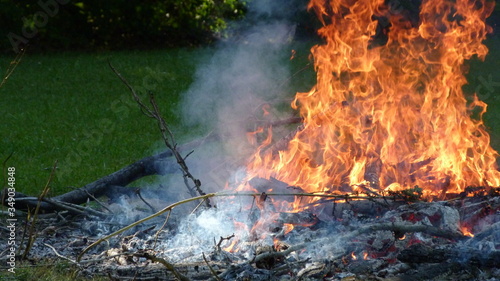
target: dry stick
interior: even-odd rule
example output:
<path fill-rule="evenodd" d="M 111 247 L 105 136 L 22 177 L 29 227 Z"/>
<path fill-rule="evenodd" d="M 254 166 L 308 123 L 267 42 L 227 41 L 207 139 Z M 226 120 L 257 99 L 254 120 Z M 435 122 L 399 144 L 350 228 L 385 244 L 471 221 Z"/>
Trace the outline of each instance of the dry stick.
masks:
<path fill-rule="evenodd" d="M 18 65 L 20 64 L 21 60 L 25 53 L 26 49 L 27 48 L 23 48 L 16 56 L 14 60 L 14 61 L 11 62 L 1 83 L 0 84 L 0 88 L 5 84 L 12 74 Z"/>
<path fill-rule="evenodd" d="M 194 214 L 199 207 L 206 201 L 204 200 L 202 200 L 193 210 L 191 213 L 192 214 Z"/>
<path fill-rule="evenodd" d="M 216 280 L 221 281 L 222 281 L 218 276 L 214 269 L 212 267 L 209 263 L 204 253 L 202 253 L 203 258 L 209 269 L 212 274 Z"/>
<path fill-rule="evenodd" d="M 172 132 L 168 126 L 166 122 L 162 116 L 152 94 L 150 92 L 150 102 L 152 109 L 145 105 L 141 100 L 137 94 L 134 89 L 126 79 L 114 68 L 110 62 L 107 63 L 113 71 L 128 88 L 132 94 L 134 99 L 139 106 L 142 112 L 148 117 L 153 118 L 157 120 L 157 124 L 161 132 L 165 145 L 171 150 L 179 165 L 184 172 L 184 176 L 189 178 L 194 184 L 197 191 L 199 195 L 203 196 L 205 193 L 201 189 L 201 181 L 193 176 L 189 171 L 189 169 L 186 164 L 184 158 L 182 157 L 177 149 L 177 145 L 174 137 Z M 188 186 L 188 190 L 191 196 L 196 196 Z M 212 207 L 208 199 L 206 202 L 207 207 Z"/>
<path fill-rule="evenodd" d="M 142 223 L 158 216 L 166 212 L 171 210 L 175 207 L 179 205 L 198 200 L 213 197 L 217 195 L 215 193 L 211 193 L 205 195 L 186 199 L 172 204 L 159 211 L 158 212 L 147 217 L 137 221 L 108 235 L 98 240 L 90 245 L 81 252 L 77 258 L 78 263 L 80 261 L 83 255 L 93 247 L 121 233 Z"/>
<path fill-rule="evenodd" d="M 44 243 L 42 244 L 52 249 L 56 256 L 57 256 L 74 264 L 78 265 L 80 264 L 76 261 L 64 256 L 59 253 L 58 252 L 54 247 L 48 244 Z"/>
<path fill-rule="evenodd" d="M 141 253 L 139 254 L 134 254 L 134 255 L 139 257 L 143 257 L 150 260 L 154 262 L 157 262 L 162 264 L 170 271 L 175 275 L 178 280 L 185 281 L 189 281 L 190 279 L 178 272 L 173 265 L 164 259 L 162 258 L 157 257 L 148 253 Z"/>
<path fill-rule="evenodd" d="M 265 193 L 266 196 L 286 196 L 309 197 L 314 197 L 331 198 L 335 200 L 343 200 L 347 201 L 355 199 L 362 200 L 385 199 L 388 197 L 384 196 L 375 196 L 369 195 L 365 196 L 359 195 L 351 195 L 347 194 L 343 195 L 328 194 L 320 193 Z M 262 193 L 244 193 L 238 192 L 236 193 L 216 193 L 216 197 L 247 196 L 251 196 L 253 197 L 262 195 Z M 405 202 L 404 198 L 393 197 L 392 200 L 396 201 L 398 199 Z"/>
<path fill-rule="evenodd" d="M 256 263 L 264 259 L 272 258 L 276 258 L 283 257 L 295 251 L 300 250 L 306 247 L 306 243 L 302 243 L 292 246 L 284 251 L 276 252 L 266 252 L 258 255 L 252 260 L 248 262 L 251 263 Z"/>
<path fill-rule="evenodd" d="M 38 199 L 38 203 L 35 209 L 35 210 L 28 235 L 28 244 L 23 254 L 22 259 L 26 259 L 26 258 L 30 251 L 35 239 L 36 239 L 34 232 L 38 216 L 38 213 L 40 209 L 40 205 L 44 198 L 47 194 L 49 191 L 49 186 L 55 173 L 57 166 L 58 161 L 56 160 L 53 166 L 51 173 L 47 182 L 43 190 Z"/>
<path fill-rule="evenodd" d="M 234 232 L 232 235 L 226 237 L 222 237 L 221 235 L 219 242 L 216 244 L 216 248 L 219 252 L 221 249 L 221 245 L 224 240 L 230 241 L 229 240 L 235 237 L 235 236 Z M 215 239 L 214 237 L 214 241 L 215 243 Z"/>
<path fill-rule="evenodd" d="M 83 215 L 88 216 L 88 213 L 102 218 L 108 216 L 107 214 L 90 208 L 83 207 L 79 205 L 63 202 L 51 199 L 52 198 L 44 198 L 43 201 L 52 204 L 56 206 L 60 209 L 67 210 L 71 212 Z"/>
<path fill-rule="evenodd" d="M 145 200 L 142 196 L 140 192 L 140 189 L 138 188 L 137 187 L 136 191 L 135 191 L 139 198 L 150 208 L 153 213 L 157 212 L 154 207 Z"/>
<path fill-rule="evenodd" d="M 184 172 L 184 176 L 190 179 L 194 184 L 197 191 L 199 195 L 205 195 L 206 193 L 201 190 L 201 181 L 193 176 L 189 171 L 187 164 L 185 162 L 185 158 L 181 156 L 176 147 L 177 146 L 172 132 L 168 126 L 166 122 L 159 111 L 157 104 L 154 99 L 154 95 L 150 93 L 150 102 L 153 108 L 154 112 L 155 119 L 157 119 L 159 128 L 162 134 L 163 139 L 165 144 L 173 153 L 179 165 Z M 212 207 L 208 198 L 205 201 L 207 207 L 210 208 Z M 168 140 L 170 137 L 170 141 Z M 190 152 L 186 157 L 190 154 Z"/>
<path fill-rule="evenodd" d="M 93 195 L 86 190 L 84 190 L 89 197 L 90 198 L 92 199 L 97 203 L 103 208 L 107 210 L 109 213 L 114 214 L 113 211 L 103 204 Z"/>
<path fill-rule="evenodd" d="M 462 234 L 458 232 L 453 232 L 450 230 L 445 230 L 434 226 L 422 225 L 417 225 L 397 223 L 383 223 L 381 224 L 375 224 L 359 228 L 345 236 L 342 238 L 348 239 L 353 238 L 365 233 L 370 233 L 370 232 L 387 230 L 392 231 L 396 231 L 401 233 L 405 233 L 422 232 L 430 235 L 435 236 L 441 237 L 449 239 L 468 239 L 469 237 Z"/>
<path fill-rule="evenodd" d="M 160 232 L 163 230 L 167 223 L 169 219 L 171 214 L 171 209 L 168 213 L 166 218 L 163 224 L 160 228 L 155 234 L 154 245 L 153 244 L 153 249 L 157 247 L 156 246 Z"/>

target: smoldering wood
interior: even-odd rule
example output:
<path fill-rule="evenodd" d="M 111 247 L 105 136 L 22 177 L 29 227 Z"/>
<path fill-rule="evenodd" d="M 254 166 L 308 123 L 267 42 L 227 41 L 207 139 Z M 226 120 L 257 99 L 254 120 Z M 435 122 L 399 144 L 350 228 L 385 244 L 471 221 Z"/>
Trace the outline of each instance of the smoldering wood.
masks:
<path fill-rule="evenodd" d="M 437 263 L 450 262 L 466 264 L 466 263 L 484 267 L 500 267 L 500 251 L 496 250 L 480 250 L 473 248 L 461 246 L 451 246 L 439 248 L 435 248 L 422 244 L 415 244 L 401 251 L 397 258 L 402 262 L 411 263 Z"/>
<path fill-rule="evenodd" d="M 486 217 L 492 214 L 495 214 L 496 211 L 500 210 L 500 197 L 490 197 L 479 196 L 475 197 L 469 197 L 463 198 L 459 200 L 455 200 L 451 203 L 460 211 L 462 219 L 465 223 L 472 223 L 479 218 Z"/>
<path fill-rule="evenodd" d="M 374 274 L 383 278 L 383 267 L 394 267 L 383 259 L 363 260 L 354 261 L 349 259 L 352 248 L 360 245 L 359 239 L 363 240 L 385 230 L 409 232 L 413 231 L 426 233 L 433 239 L 446 231 L 439 232 L 436 227 L 419 226 L 403 223 L 384 223 L 376 220 L 369 224 L 365 224 L 358 227 L 346 225 L 343 231 L 299 244 L 289 245 L 281 250 L 262 251 L 247 259 L 228 254 L 228 259 L 217 258 L 217 255 L 209 251 L 205 253 L 210 267 L 204 261 L 194 261 L 186 258 L 184 262 L 171 263 L 178 273 L 191 280 L 219 280 L 214 276 L 214 272 L 220 280 L 243 280 L 247 275 L 250 280 L 278 280 L 287 276 L 290 277 L 314 280 L 340 271 L 358 275 Z M 409 278 L 417 276 L 433 279 L 444 272 L 452 272 L 481 270 L 498 267 L 498 253 L 481 251 L 477 244 L 497 236 L 500 223 L 495 223 L 474 237 L 450 238 L 444 245 L 431 243 L 419 257 L 414 256 L 419 254 L 411 251 L 405 260 L 404 253 L 396 263 L 401 263 L 401 271 L 396 274 L 402 280 L 415 280 Z M 165 265 L 137 259 L 140 255 L 140 248 L 148 248 L 151 243 L 150 235 L 140 235 L 125 236 L 120 242 L 114 241 L 95 250 L 88 260 L 81 260 L 83 270 L 82 274 L 98 275 L 107 274 L 119 280 L 176 280 L 176 276 L 166 269 Z M 35 247 L 34 253 L 39 253 L 40 244 L 47 250 L 49 258 L 61 258 L 66 257 L 74 261 L 74 253 L 78 252 L 86 245 L 85 240 L 89 235 L 86 231 L 79 234 L 85 224 L 99 224 L 90 220 L 83 223 L 74 221 L 71 227 L 77 232 L 67 232 L 68 226 L 60 225 L 54 229 L 50 225 L 55 223 L 39 221 L 46 229 L 40 228 L 44 236 Z M 314 243 L 322 245 L 344 243 L 351 245 L 325 260 L 308 260 L 296 254 L 302 252 L 305 246 L 306 251 L 311 251 L 315 248 L 306 248 Z M 301 220 L 300 216 L 284 213 L 279 216 L 280 220 L 294 223 Z M 479 206 L 477 199 L 471 198 L 463 202 L 464 206 L 472 205 Z M 470 251 L 473 252 L 466 258 L 456 262 L 455 257 L 463 256 Z M 154 233 L 157 224 L 147 226 L 150 233 Z M 72 241 L 65 241 L 60 237 L 77 237 Z M 59 254 L 48 248 L 45 244 L 51 245 Z M 169 254 L 163 253 L 162 258 L 168 260 Z M 344 204 L 358 204 L 357 200 Z M 102 252 L 107 250 L 108 256 L 102 256 Z M 467 241 L 456 243 L 460 238 Z M 51 220 L 58 218 L 53 213 Z M 131 240 L 132 236 L 139 240 Z M 492 202 L 483 198 L 482 201 Z M 90 242 L 96 238 L 89 238 Z M 426 260 L 432 254 L 432 258 Z"/>
<path fill-rule="evenodd" d="M 475 234 L 472 238 L 465 242 L 466 246 L 472 247 L 481 242 L 493 236 L 495 241 L 500 241 L 500 221 L 488 226 L 479 233 Z"/>

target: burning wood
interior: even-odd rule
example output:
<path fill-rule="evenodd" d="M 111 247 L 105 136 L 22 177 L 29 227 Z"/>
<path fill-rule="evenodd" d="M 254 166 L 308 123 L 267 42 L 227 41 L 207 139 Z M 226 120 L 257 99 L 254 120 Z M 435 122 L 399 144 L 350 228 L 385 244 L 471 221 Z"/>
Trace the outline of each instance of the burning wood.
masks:
<path fill-rule="evenodd" d="M 326 43 L 312 48 L 317 75 L 317 84 L 310 92 L 297 94 L 292 106 L 300 111 L 303 122 L 302 126 L 292 134 L 277 142 L 280 153 L 257 153 L 248 166 L 249 177 L 275 178 L 292 186 L 299 186 L 307 192 L 343 192 L 347 184 L 353 192 L 364 186 L 373 191 L 407 189 L 417 185 L 422 188 L 425 196 L 443 196 L 447 193 L 460 193 L 469 185 L 490 187 L 500 185 L 500 176 L 495 161 L 497 154 L 489 145 L 489 136 L 480 120 L 471 119 L 470 113 L 475 106 L 485 111 L 485 104 L 476 98 L 471 102 L 467 102 L 461 88 L 465 82 L 464 73 L 460 71 L 463 61 L 473 56 L 485 57 L 487 50 L 482 42 L 490 28 L 484 25 L 484 19 L 492 12 L 492 3 L 484 1 L 478 6 L 459 1 L 438 5 L 436 1 L 423 1 L 418 21 L 394 11 L 382 1 L 365 0 L 356 2 L 342 1 L 331 3 L 312 0 L 308 7 L 315 11 L 324 25 L 319 31 Z M 268 137 L 260 149 L 266 149 L 272 140 Z M 384 36 L 383 44 L 377 41 L 377 36 Z"/>

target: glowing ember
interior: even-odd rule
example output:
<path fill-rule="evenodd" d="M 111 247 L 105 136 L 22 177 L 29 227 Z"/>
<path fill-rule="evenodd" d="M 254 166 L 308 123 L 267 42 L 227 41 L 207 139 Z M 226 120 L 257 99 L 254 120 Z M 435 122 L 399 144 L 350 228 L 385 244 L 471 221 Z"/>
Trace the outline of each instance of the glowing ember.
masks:
<path fill-rule="evenodd" d="M 462 225 L 460 228 L 460 229 L 463 234 L 463 235 L 471 237 L 474 237 L 474 235 L 466 225 Z"/>
<path fill-rule="evenodd" d="M 369 258 L 368 257 L 368 253 L 367 252 L 363 252 L 363 258 L 364 260 L 368 260 Z"/>
<path fill-rule="evenodd" d="M 486 110 L 486 104 L 475 97 L 468 103 L 461 88 L 466 83 L 464 61 L 476 55 L 483 60 L 488 50 L 482 43 L 490 29 L 484 22 L 493 10 L 494 1 L 455 0 L 422 1 L 418 18 L 409 16 L 406 11 L 395 11 L 387 6 L 384 0 L 334 1 L 311 0 L 308 7 L 315 11 L 324 25 L 319 31 L 326 43 L 311 48 L 318 80 L 316 86 L 308 92 L 296 94 L 292 107 L 299 110 L 304 121 L 302 129 L 296 133 L 286 150 L 272 153 L 264 150 L 271 144 L 271 130 L 248 167 L 249 177 L 275 178 L 309 192 L 339 193 L 346 189 L 355 192 L 361 186 L 377 191 L 386 189 L 399 190 L 420 186 L 428 196 L 441 196 L 447 193 L 462 192 L 467 185 L 490 187 L 500 185 L 500 175 L 495 165 L 497 154 L 490 146 L 490 138 L 483 125 L 482 115 Z M 292 205 L 295 211 L 316 198 L 310 197 L 309 201 L 303 198 Z"/>
<path fill-rule="evenodd" d="M 294 229 L 294 225 L 292 224 L 285 223 L 283 226 L 284 230 L 285 235 L 286 234 L 293 230 Z"/>
<path fill-rule="evenodd" d="M 353 251 L 351 254 L 352 261 L 353 260 L 357 260 L 357 257 Z"/>

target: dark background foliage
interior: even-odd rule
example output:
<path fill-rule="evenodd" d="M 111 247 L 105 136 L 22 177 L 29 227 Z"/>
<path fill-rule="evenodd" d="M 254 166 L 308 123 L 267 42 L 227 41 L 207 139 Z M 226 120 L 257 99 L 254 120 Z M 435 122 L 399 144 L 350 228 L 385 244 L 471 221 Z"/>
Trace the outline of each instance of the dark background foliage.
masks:
<path fill-rule="evenodd" d="M 56 50 L 118 49 L 154 48 L 193 45 L 209 42 L 219 37 L 224 36 L 224 32 L 229 22 L 241 18 L 246 12 L 246 0 L 117 0 L 111 1 L 89 0 L 77 1 L 57 0 L 0 0 L 0 50 L 11 53 L 14 45 L 21 47 L 28 43 L 31 50 L 45 51 Z"/>

